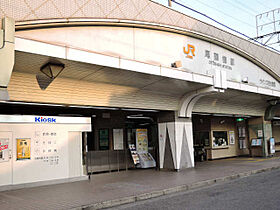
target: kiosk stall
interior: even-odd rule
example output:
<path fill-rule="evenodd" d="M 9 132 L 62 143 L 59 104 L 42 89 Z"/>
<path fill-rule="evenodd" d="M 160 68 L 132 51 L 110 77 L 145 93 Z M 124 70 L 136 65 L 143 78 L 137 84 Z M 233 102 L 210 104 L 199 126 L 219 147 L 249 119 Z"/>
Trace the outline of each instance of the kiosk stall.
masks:
<path fill-rule="evenodd" d="M 49 116 L 5 115 L 0 115 L 0 190 L 4 190 L 18 188 L 22 185 L 30 184 L 34 186 L 53 183 L 59 183 L 69 181 L 79 180 L 87 178 L 82 161 L 82 132 L 91 131 L 91 119 L 84 117 L 71 117 Z"/>

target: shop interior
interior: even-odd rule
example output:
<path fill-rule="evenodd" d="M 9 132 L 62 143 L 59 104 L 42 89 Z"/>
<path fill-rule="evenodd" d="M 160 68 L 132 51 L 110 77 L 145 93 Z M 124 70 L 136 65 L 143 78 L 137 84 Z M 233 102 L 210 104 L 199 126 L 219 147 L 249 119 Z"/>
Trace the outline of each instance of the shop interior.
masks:
<path fill-rule="evenodd" d="M 198 114 L 194 114 L 192 120 L 193 120 L 194 152 L 195 161 L 200 161 L 211 160 L 229 157 L 242 156 L 250 156 L 250 148 L 248 130 L 247 122 L 248 120 L 247 118 L 237 117 L 222 115 Z"/>
<path fill-rule="evenodd" d="M 94 173 L 121 170 L 125 170 L 135 168 L 141 168 L 139 162 L 141 160 L 133 159 L 138 156 L 132 153 L 137 151 L 139 156 L 139 151 L 144 150 L 148 156 L 146 154 L 145 158 L 154 160 L 153 168 L 157 166 L 158 158 L 157 115 L 157 112 L 120 111 L 106 111 L 97 112 L 93 120 L 92 125 L 93 132 L 88 135 L 88 155 L 87 159 L 88 171 L 90 173 Z M 141 135 L 145 137 L 142 142 L 138 139 Z M 142 146 L 144 148 L 137 148 Z"/>

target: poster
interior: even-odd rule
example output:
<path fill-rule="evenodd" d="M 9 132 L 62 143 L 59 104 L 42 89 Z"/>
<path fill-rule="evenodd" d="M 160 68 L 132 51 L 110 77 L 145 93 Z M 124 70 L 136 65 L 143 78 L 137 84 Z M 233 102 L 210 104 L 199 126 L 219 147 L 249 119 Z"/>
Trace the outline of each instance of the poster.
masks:
<path fill-rule="evenodd" d="M 235 138 L 234 131 L 229 131 L 229 136 L 230 144 L 235 144 Z"/>
<path fill-rule="evenodd" d="M 19 138 L 21 139 L 17 139 L 17 160 L 31 159 L 31 139 L 27 138 Z"/>
<path fill-rule="evenodd" d="M 273 154 L 275 153 L 275 142 L 274 138 L 270 138 L 270 153 Z"/>
<path fill-rule="evenodd" d="M 99 149 L 102 150 L 109 150 L 109 130 L 107 129 L 100 129 L 99 132 Z"/>
<path fill-rule="evenodd" d="M 147 131 L 148 133 L 147 129 L 136 129 L 136 148 L 138 153 L 143 153 L 143 152 L 147 153 L 148 151 L 148 138 Z"/>
<path fill-rule="evenodd" d="M 114 146 L 114 150 L 122 150 L 124 149 L 123 134 L 123 129 L 113 129 L 113 136 Z"/>
<path fill-rule="evenodd" d="M 258 130 L 257 133 L 258 138 L 264 137 L 263 136 L 263 131 L 262 130 Z"/>
<path fill-rule="evenodd" d="M 140 160 L 139 161 L 139 157 L 134 144 L 129 144 L 129 149 L 131 153 L 132 158 L 135 165 L 139 164 Z"/>
<path fill-rule="evenodd" d="M 239 141 L 239 149 L 246 149 L 246 140 L 244 138 L 240 138 Z"/>
<path fill-rule="evenodd" d="M 9 160 L 9 139 L 0 139 L 0 162 L 4 162 Z"/>

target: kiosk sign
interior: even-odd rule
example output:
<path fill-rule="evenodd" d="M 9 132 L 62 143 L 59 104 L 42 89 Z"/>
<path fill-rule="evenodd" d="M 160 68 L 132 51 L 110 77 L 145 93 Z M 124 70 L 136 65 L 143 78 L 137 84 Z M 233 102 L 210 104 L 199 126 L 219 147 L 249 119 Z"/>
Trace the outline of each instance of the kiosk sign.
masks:
<path fill-rule="evenodd" d="M 56 123 L 56 118 L 50 117 L 35 117 L 35 122 L 38 123 Z"/>

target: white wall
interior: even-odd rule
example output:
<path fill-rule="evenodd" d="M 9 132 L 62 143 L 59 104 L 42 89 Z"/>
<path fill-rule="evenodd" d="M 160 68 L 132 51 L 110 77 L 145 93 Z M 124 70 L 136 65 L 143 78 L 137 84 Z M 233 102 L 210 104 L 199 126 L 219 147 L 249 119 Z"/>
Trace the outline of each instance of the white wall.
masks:
<path fill-rule="evenodd" d="M 16 36 L 22 37 L 59 45 L 76 48 L 118 57 L 125 58 L 158 65 L 170 67 L 171 63 L 178 61 L 182 61 L 183 67 L 182 69 L 193 72 L 210 75 L 214 75 L 215 70 L 222 70 L 226 71 L 227 79 L 232 81 L 241 82 L 241 80 L 247 77 L 250 84 L 273 89 L 280 90 L 280 84 L 271 76 L 256 65 L 244 58 L 226 49 L 211 43 L 194 38 L 179 34 L 155 30 L 124 27 L 109 27 L 99 26 L 97 27 L 74 27 L 54 28 L 20 31 L 16 32 Z M 195 55 L 193 59 L 189 59 L 182 49 L 189 44 L 195 46 Z M 214 61 L 214 53 L 219 53 L 219 61 Z M 224 55 L 227 59 L 227 63 L 223 66 L 222 58 Z M 205 57 L 205 50 L 210 51 L 210 58 Z M 234 60 L 234 65 L 229 64 L 232 57 Z M 212 60 L 219 64 L 219 66 L 212 64 Z"/>

